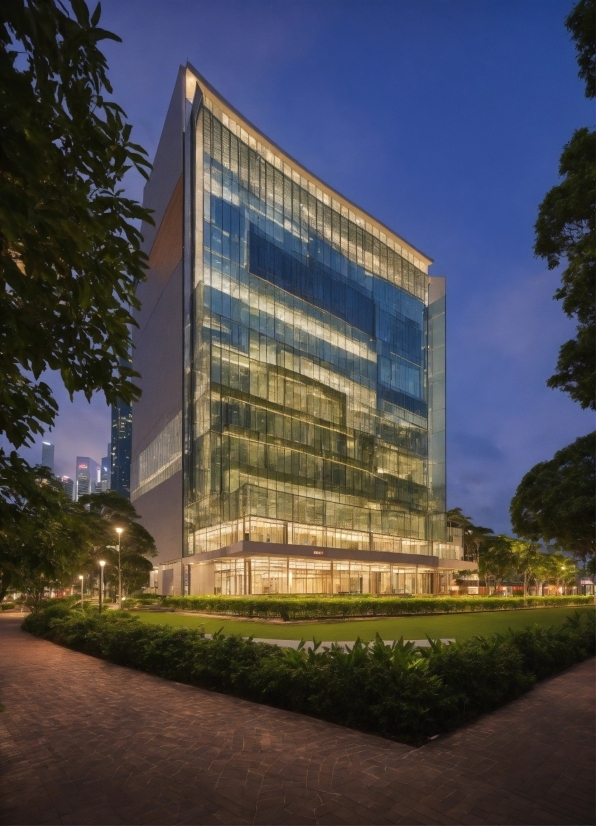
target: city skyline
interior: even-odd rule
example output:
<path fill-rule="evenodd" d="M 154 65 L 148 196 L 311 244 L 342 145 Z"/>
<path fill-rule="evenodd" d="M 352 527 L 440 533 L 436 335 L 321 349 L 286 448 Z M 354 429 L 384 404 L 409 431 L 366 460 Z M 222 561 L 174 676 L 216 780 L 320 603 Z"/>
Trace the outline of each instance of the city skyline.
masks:
<path fill-rule="evenodd" d="M 217 11 L 205 3 L 145 4 L 142 10 L 107 2 L 101 24 L 123 36 L 124 46 L 108 44 L 107 51 L 116 98 L 124 106 L 135 128 L 133 135 L 153 155 L 177 66 L 188 57 L 240 109 L 316 173 L 418 245 L 433 252 L 436 262 L 430 273 L 449 277 L 448 386 L 451 413 L 448 427 L 449 507 L 459 506 L 477 522 L 508 531 L 507 506 L 517 484 L 528 469 L 591 428 L 592 416 L 544 384 L 554 368 L 558 346 L 571 336 L 573 327 L 552 297 L 560 277 L 532 257 L 533 225 L 541 198 L 557 180 L 558 156 L 573 130 L 591 119 L 577 72 L 574 50 L 562 23 L 572 3 L 426 4 L 378 3 L 352 4 L 351 15 L 342 15 L 342 4 L 310 5 L 308 16 L 289 7 L 270 17 L 256 3 L 220 3 Z M 72 468 L 62 464 L 67 442 L 70 455 L 102 456 L 110 410 L 100 398 L 69 406 L 65 392 L 53 381 L 62 410 L 55 430 L 44 436 L 56 444 L 56 474 L 72 475 Z M 352 160 L 365 150 L 370 158 L 365 175 Z M 232 15 L 239 24 L 228 30 L 223 21 Z M 399 33 L 399 49 L 394 49 L 390 33 Z M 140 182 L 131 182 L 131 190 L 140 198 Z M 335 143 L 327 137 L 339 131 L 344 139 Z"/>

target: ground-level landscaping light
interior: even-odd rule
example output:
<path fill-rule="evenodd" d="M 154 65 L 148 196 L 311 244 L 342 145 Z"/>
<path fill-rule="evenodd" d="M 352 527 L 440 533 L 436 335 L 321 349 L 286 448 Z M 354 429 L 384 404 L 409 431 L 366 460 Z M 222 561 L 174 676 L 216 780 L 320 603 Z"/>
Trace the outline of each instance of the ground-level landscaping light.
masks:
<path fill-rule="evenodd" d="M 84 577 L 83 575 L 79 575 L 79 579 L 81 580 L 81 608 L 83 608 L 84 596 Z"/>
<path fill-rule="evenodd" d="M 99 613 L 103 612 L 102 611 L 103 605 L 103 576 L 104 568 L 106 563 L 103 559 L 99 561 L 100 571 L 100 578 L 99 601 Z"/>

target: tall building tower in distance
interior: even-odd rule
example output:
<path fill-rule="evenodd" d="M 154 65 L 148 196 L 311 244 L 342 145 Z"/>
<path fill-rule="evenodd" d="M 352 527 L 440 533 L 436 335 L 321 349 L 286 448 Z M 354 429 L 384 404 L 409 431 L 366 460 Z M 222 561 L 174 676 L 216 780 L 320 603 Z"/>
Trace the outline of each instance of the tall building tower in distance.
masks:
<path fill-rule="evenodd" d="M 100 480 L 97 486 L 96 490 L 102 492 L 110 490 L 111 478 L 111 442 L 107 446 L 107 456 L 103 457 L 101 461 L 100 472 Z"/>
<path fill-rule="evenodd" d="M 130 499 L 131 448 L 132 444 L 132 407 L 119 400 L 116 405 L 112 405 L 111 416 L 111 447 L 110 456 L 111 460 L 110 483 L 110 488 Z"/>
<path fill-rule="evenodd" d="M 74 499 L 74 482 L 71 478 L 64 476 L 58 478 L 65 492 L 70 499 Z"/>
<path fill-rule="evenodd" d="M 134 405 L 131 499 L 157 543 L 160 593 L 263 594 L 389 594 L 448 593 L 456 571 L 474 568 L 447 530 L 445 472 L 445 279 L 428 275 L 432 259 L 303 167 L 249 122 L 189 65 L 180 69 L 144 198 L 156 224 L 142 227 L 149 260 L 148 277 L 137 289 L 141 305 L 133 335 L 133 367 L 140 373 L 141 399 Z"/>
<path fill-rule="evenodd" d="M 77 457 L 76 462 L 75 491 L 75 500 L 78 500 L 83 495 L 95 493 L 99 474 L 99 464 L 94 460 L 89 457 Z"/>
<path fill-rule="evenodd" d="M 54 458 L 55 448 L 54 444 L 49 443 L 44 441 L 42 444 L 42 453 L 41 464 L 49 469 L 53 474 L 54 468 Z"/>

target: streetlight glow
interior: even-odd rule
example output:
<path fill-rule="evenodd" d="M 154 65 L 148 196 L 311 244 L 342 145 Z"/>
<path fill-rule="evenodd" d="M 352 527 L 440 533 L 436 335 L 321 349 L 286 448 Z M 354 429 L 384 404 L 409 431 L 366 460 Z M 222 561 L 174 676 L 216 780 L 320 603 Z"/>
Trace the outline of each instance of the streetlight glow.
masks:
<path fill-rule="evenodd" d="M 105 560 L 99 560 L 100 572 L 100 577 L 99 600 L 99 613 L 103 612 L 102 611 L 103 605 L 103 574 L 104 568 L 106 564 Z"/>
<path fill-rule="evenodd" d="M 114 530 L 116 530 L 118 537 L 118 544 L 117 548 L 118 554 L 118 595 L 119 609 L 122 610 L 122 586 L 121 563 L 121 535 L 123 531 L 122 527 L 118 527 Z"/>

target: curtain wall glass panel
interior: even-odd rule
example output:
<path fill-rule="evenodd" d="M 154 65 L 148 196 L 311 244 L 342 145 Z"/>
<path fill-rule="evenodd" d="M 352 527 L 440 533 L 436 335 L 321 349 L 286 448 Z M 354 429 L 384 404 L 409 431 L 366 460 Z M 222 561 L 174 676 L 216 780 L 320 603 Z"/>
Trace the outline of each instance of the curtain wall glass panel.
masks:
<path fill-rule="evenodd" d="M 253 138 L 205 99 L 197 121 L 194 186 L 194 274 L 186 295 L 185 503 L 187 554 L 201 553 L 244 539 L 299 544 L 400 551 L 406 538 L 423 554 L 429 537 L 428 406 L 428 275 L 383 237 L 270 152 L 263 152 Z"/>

